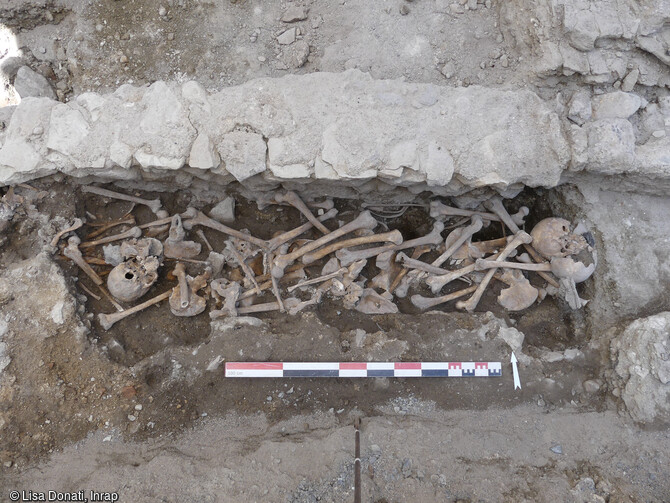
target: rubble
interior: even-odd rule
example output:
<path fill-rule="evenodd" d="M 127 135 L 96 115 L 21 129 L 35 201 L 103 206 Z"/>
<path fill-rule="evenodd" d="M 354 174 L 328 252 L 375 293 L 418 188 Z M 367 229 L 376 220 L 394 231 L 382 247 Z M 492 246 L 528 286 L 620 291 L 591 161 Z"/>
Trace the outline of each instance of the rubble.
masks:
<path fill-rule="evenodd" d="M 631 416 L 637 421 L 647 423 L 670 424 L 670 361 L 668 357 L 670 346 L 668 335 L 670 328 L 670 312 L 662 312 L 655 315 L 636 320 L 629 324 L 622 333 L 613 339 L 610 346 L 611 355 L 614 363 L 614 371 L 613 384 L 619 389 L 619 394 Z"/>

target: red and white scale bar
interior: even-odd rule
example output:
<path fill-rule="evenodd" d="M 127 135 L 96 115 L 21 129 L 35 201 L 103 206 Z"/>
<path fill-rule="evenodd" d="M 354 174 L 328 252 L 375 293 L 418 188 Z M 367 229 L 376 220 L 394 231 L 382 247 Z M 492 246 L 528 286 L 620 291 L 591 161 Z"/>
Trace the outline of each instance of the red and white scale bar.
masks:
<path fill-rule="evenodd" d="M 250 378 L 317 377 L 500 377 L 502 373 L 501 362 L 226 362 L 225 367 L 225 377 Z"/>

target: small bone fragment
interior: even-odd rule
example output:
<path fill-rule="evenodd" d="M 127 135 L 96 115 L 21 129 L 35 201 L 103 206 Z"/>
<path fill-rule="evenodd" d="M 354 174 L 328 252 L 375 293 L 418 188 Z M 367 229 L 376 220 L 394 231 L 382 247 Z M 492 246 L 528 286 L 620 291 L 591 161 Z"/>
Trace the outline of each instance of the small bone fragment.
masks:
<path fill-rule="evenodd" d="M 288 191 L 284 194 L 277 194 L 275 197 L 275 201 L 279 203 L 286 203 L 294 207 L 301 213 L 318 229 L 324 234 L 327 234 L 331 231 L 326 227 L 316 218 L 305 204 L 295 192 L 291 191 Z"/>
<path fill-rule="evenodd" d="M 505 208 L 500 197 L 494 197 L 485 203 L 486 206 L 499 216 L 501 220 L 515 235 L 519 232 L 520 228 L 514 221 Z M 529 244 L 524 244 L 524 248 L 528 252 L 535 262 L 542 262 L 543 260 L 541 255 Z M 550 284 L 555 287 L 558 287 L 558 283 L 551 275 L 541 271 L 537 273 Z"/>
<path fill-rule="evenodd" d="M 310 221 L 296 228 L 281 234 L 273 238 L 268 241 L 269 249 L 271 252 L 284 244 L 296 238 L 314 226 Z M 332 208 L 327 211 L 323 216 L 317 217 L 319 221 L 323 222 L 335 217 L 338 213 L 338 209 Z"/>
<path fill-rule="evenodd" d="M 268 249 L 268 243 L 265 241 L 245 233 L 226 226 L 208 217 L 194 208 L 188 208 L 186 212 L 181 215 L 184 219 L 183 226 L 188 230 L 192 229 L 193 226 L 200 225 L 205 226 L 218 231 L 229 236 L 248 242 L 262 249 Z"/>
<path fill-rule="evenodd" d="M 396 304 L 379 294 L 375 290 L 370 288 L 363 289 L 363 291 L 358 302 L 355 307 L 355 310 L 364 314 L 394 314 L 398 312 L 398 308 Z"/>
<path fill-rule="evenodd" d="M 305 281 L 299 283 L 288 288 L 287 287 L 287 292 L 291 293 L 296 289 L 306 286 L 310 285 L 324 282 L 330 279 L 340 277 L 344 275 L 348 270 L 345 266 L 331 273 L 315 278 Z"/>
<path fill-rule="evenodd" d="M 477 215 L 482 219 L 493 221 L 500 221 L 500 218 L 496 214 L 484 212 L 474 211 L 451 207 L 443 204 L 439 201 L 432 201 L 430 204 L 430 216 L 433 218 L 437 218 L 440 216 L 461 216 L 470 217 Z"/>
<path fill-rule="evenodd" d="M 444 223 L 437 221 L 434 225 L 430 233 L 424 236 L 400 243 L 396 245 L 387 245 L 379 247 L 353 251 L 346 248 L 339 250 L 336 255 L 342 265 L 348 265 L 358 260 L 367 259 L 387 252 L 396 251 L 427 245 L 438 245 L 443 241 L 441 235 L 444 228 Z"/>
<path fill-rule="evenodd" d="M 531 285 L 529 281 L 524 277 L 522 273 L 514 274 L 510 271 L 503 274 L 503 281 L 507 279 L 512 281 L 510 287 L 502 290 L 497 299 L 498 303 L 507 310 L 516 312 L 523 310 L 529 307 L 537 300 L 539 293 L 537 289 Z"/>
<path fill-rule="evenodd" d="M 84 222 L 79 218 L 75 218 L 73 224 L 57 233 L 54 237 L 50 243 L 52 247 L 55 247 L 63 236 L 70 232 L 72 232 L 82 227 Z"/>
<path fill-rule="evenodd" d="M 168 237 L 164 243 L 164 251 L 165 257 L 178 259 L 187 258 L 193 258 L 200 254 L 201 250 L 201 244 L 193 241 L 185 241 L 185 232 L 180 215 L 173 215 Z"/>
<path fill-rule="evenodd" d="M 172 290 L 169 290 L 153 298 L 131 308 L 123 310 L 123 311 L 111 314 L 100 313 L 98 316 L 99 321 L 103 329 L 108 330 L 117 322 L 148 307 L 156 304 L 170 297 Z"/>
<path fill-rule="evenodd" d="M 489 269 L 473 295 L 466 301 L 461 301 L 457 302 L 456 307 L 459 309 L 464 309 L 471 312 L 475 309 L 484 291 L 495 273 L 496 269 Z M 504 261 L 516 248 L 522 244 L 529 244 L 532 240 L 531 236 L 523 231 L 519 231 L 503 250 L 496 260 L 500 262 Z"/>
<path fill-rule="evenodd" d="M 422 310 L 425 310 L 430 308 L 462 297 L 476 291 L 478 285 L 474 285 L 464 289 L 441 296 L 432 298 L 419 295 L 414 295 L 411 297 L 411 301 L 414 306 Z"/>
<path fill-rule="evenodd" d="M 141 236 L 142 232 L 139 227 L 135 226 L 128 230 L 119 234 L 102 238 L 97 240 L 84 242 L 80 246 L 81 248 L 94 247 L 102 244 L 106 244 L 111 242 L 133 238 L 138 238 Z"/>
<path fill-rule="evenodd" d="M 131 215 L 129 218 L 125 218 L 118 220 L 101 224 L 96 225 L 96 230 L 87 235 L 87 239 L 92 239 L 102 234 L 108 230 L 117 226 L 124 225 L 128 225 L 135 226 L 136 222 L 135 217 Z"/>
<path fill-rule="evenodd" d="M 229 250 L 242 269 L 245 276 L 254 287 L 257 294 L 260 294 L 261 292 L 254 273 L 244 259 L 237 250 L 232 241 L 228 240 L 225 243 L 227 251 Z"/>
<path fill-rule="evenodd" d="M 385 233 L 377 234 L 373 234 L 369 236 L 359 237 L 337 242 L 324 247 L 311 253 L 304 254 L 301 261 L 305 264 L 310 264 L 340 249 L 352 247 L 372 243 L 388 241 L 396 245 L 400 245 L 403 240 L 402 234 L 397 230 Z"/>
<path fill-rule="evenodd" d="M 63 249 L 63 254 L 70 259 L 92 279 L 96 285 L 102 285 L 103 281 L 100 277 L 83 258 L 82 254 L 78 247 L 81 242 L 80 238 L 75 235 L 70 237 L 68 240 L 68 246 Z"/>
<path fill-rule="evenodd" d="M 131 202 L 149 207 L 154 214 L 160 210 L 162 206 L 160 199 L 148 200 L 132 196 L 93 186 L 81 186 L 81 190 L 84 192 L 91 193 L 102 196 Z"/>
<path fill-rule="evenodd" d="M 377 225 L 377 221 L 373 218 L 369 211 L 364 211 L 355 219 L 336 230 L 331 232 L 291 253 L 277 257 L 274 259 L 271 274 L 275 277 L 280 278 L 284 273 L 284 269 L 293 262 L 308 253 L 335 240 L 344 235 L 359 229 L 364 228 L 372 229 Z"/>

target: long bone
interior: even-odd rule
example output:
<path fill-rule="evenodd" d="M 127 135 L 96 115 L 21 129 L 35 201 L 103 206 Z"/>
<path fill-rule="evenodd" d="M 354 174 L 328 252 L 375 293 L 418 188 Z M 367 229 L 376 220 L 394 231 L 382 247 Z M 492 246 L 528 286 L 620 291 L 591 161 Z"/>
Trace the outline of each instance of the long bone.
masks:
<path fill-rule="evenodd" d="M 397 229 L 389 232 L 354 238 L 334 243 L 313 252 L 303 255 L 302 262 L 307 265 L 312 263 L 334 252 L 342 249 L 361 245 L 387 241 L 397 246 L 402 244 L 403 240 L 402 234 Z M 356 261 L 354 260 L 343 265 Z"/>
<path fill-rule="evenodd" d="M 193 226 L 200 225 L 216 230 L 222 233 L 250 243 L 262 249 L 268 249 L 268 242 L 237 230 L 230 228 L 219 222 L 208 217 L 203 213 L 193 208 L 188 208 L 186 212 L 181 215 L 184 218 L 183 225 L 187 230 L 191 230 Z"/>
<path fill-rule="evenodd" d="M 99 245 L 121 240 L 133 238 L 139 238 L 142 234 L 142 230 L 136 226 L 126 231 L 116 235 L 110 236 L 96 240 L 87 242 L 81 243 L 80 247 L 83 248 L 94 247 Z"/>
<path fill-rule="evenodd" d="M 338 229 L 327 234 L 316 240 L 311 242 L 291 253 L 284 255 L 275 258 L 272 268 L 271 274 L 275 277 L 280 278 L 283 276 L 285 267 L 292 263 L 304 255 L 333 241 L 344 235 L 359 229 L 367 228 L 372 230 L 378 223 L 372 216 L 369 211 L 364 211 L 356 218 Z"/>
<path fill-rule="evenodd" d="M 470 217 L 474 215 L 479 215 L 482 219 L 490 221 L 501 221 L 500 216 L 495 213 L 491 213 L 468 210 L 447 206 L 438 201 L 432 201 L 430 204 L 430 217 L 437 218 L 440 216 L 466 216 Z M 526 217 L 529 213 L 529 209 L 525 206 L 522 206 L 516 214 L 510 216 L 517 225 L 523 225 Z"/>
<path fill-rule="evenodd" d="M 419 295 L 412 295 L 411 300 L 412 304 L 419 309 L 424 310 L 459 298 L 474 292 L 478 288 L 477 284 L 464 289 L 441 296 L 432 298 Z"/>
<path fill-rule="evenodd" d="M 268 241 L 268 246 L 270 251 L 274 250 L 286 243 L 296 238 L 314 226 L 309 220 L 308 222 L 296 228 L 278 235 Z M 335 217 L 338 213 L 338 209 L 332 208 L 318 218 L 319 221 L 323 222 Z"/>
<path fill-rule="evenodd" d="M 397 254 L 395 261 L 401 263 L 403 267 L 436 275 L 443 275 L 449 271 L 447 270 L 422 261 L 410 258 L 405 253 L 401 252 Z"/>
<path fill-rule="evenodd" d="M 384 253 L 412 248 L 425 245 L 438 245 L 443 241 L 441 234 L 444 228 L 443 222 L 436 221 L 430 233 L 424 236 L 400 243 L 396 245 L 388 245 L 360 250 L 352 250 L 345 248 L 337 251 L 336 256 L 344 267 L 358 260 L 367 259 Z"/>
<path fill-rule="evenodd" d="M 68 240 L 68 246 L 63 249 L 63 254 L 70 259 L 99 286 L 103 284 L 103 281 L 100 277 L 83 258 L 82 254 L 78 247 L 81 242 L 80 238 L 75 235 L 70 237 Z"/>
<path fill-rule="evenodd" d="M 452 281 L 462 277 L 475 271 L 476 269 L 476 264 L 474 263 L 462 268 L 440 275 L 435 275 L 426 279 L 426 284 L 430 287 L 433 294 L 439 293 L 444 286 Z M 495 260 L 499 256 L 499 252 L 490 257 L 491 260 Z"/>
<path fill-rule="evenodd" d="M 520 229 L 519 227 L 505 208 L 502 202 L 502 199 L 498 197 L 493 197 L 484 204 L 501 218 L 499 219 L 516 235 Z M 528 252 L 535 262 L 540 263 L 544 261 L 543 257 L 529 244 L 524 244 L 524 248 Z M 554 287 L 558 288 L 559 286 L 558 282 L 546 272 L 538 271 L 539 275 Z"/>
<path fill-rule="evenodd" d="M 523 270 L 530 271 L 552 271 L 552 267 L 550 263 L 545 262 L 541 263 L 524 263 L 504 261 L 500 262 L 495 260 L 485 259 L 477 259 L 475 263 L 475 270 L 480 271 L 489 269 L 493 267 L 496 268 L 502 268 Z"/>
<path fill-rule="evenodd" d="M 461 301 L 457 302 L 456 307 L 459 309 L 464 309 L 471 313 L 475 309 L 484 291 L 490 282 L 496 271 L 496 267 L 488 270 L 483 279 L 474 293 L 467 301 Z M 522 244 L 529 244 L 532 240 L 529 234 L 523 231 L 519 231 L 510 242 L 501 252 L 496 260 L 496 261 L 501 262 L 505 260 L 516 248 Z"/>
<path fill-rule="evenodd" d="M 115 192 L 110 190 L 93 186 L 81 186 L 82 193 L 83 192 L 91 193 L 102 196 L 131 202 L 149 207 L 153 213 L 157 213 L 161 209 L 162 205 L 160 199 L 148 200 L 137 197 Z"/>
<path fill-rule="evenodd" d="M 295 315 L 301 311 L 308 306 L 315 305 L 319 303 L 323 295 L 323 291 L 317 289 L 309 300 L 305 301 L 300 301 L 299 299 L 293 298 L 286 299 L 285 304 L 289 315 Z"/>
<path fill-rule="evenodd" d="M 78 229 L 83 226 L 83 221 L 79 218 L 75 218 L 72 225 L 62 230 L 55 235 L 50 244 L 53 247 L 57 246 L 58 242 L 60 241 L 61 237 L 68 233 Z"/>
<path fill-rule="evenodd" d="M 275 197 L 275 201 L 279 203 L 286 203 L 292 206 L 305 216 L 312 224 L 324 234 L 327 234 L 331 231 L 321 223 L 312 213 L 307 206 L 295 192 L 291 191 L 288 191 L 284 194 L 277 194 Z"/>
<path fill-rule="evenodd" d="M 148 307 L 156 304 L 168 298 L 172 294 L 172 289 L 171 289 L 155 297 L 133 307 L 116 313 L 108 314 L 101 313 L 97 315 L 101 325 L 104 330 L 108 330 L 117 322 Z"/>

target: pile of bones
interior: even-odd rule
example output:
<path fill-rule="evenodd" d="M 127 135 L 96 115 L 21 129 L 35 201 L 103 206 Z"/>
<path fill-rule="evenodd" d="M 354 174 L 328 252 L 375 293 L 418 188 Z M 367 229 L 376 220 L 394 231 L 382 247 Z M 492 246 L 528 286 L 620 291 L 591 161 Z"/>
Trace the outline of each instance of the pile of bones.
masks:
<path fill-rule="evenodd" d="M 168 298 L 171 312 L 176 316 L 195 316 L 205 311 L 210 297 L 213 303 L 209 314 L 211 319 L 278 310 L 292 315 L 320 302 L 325 295 L 341 299 L 344 308 L 368 314 L 398 313 L 394 297 L 407 297 L 410 288 L 430 288 L 434 296 L 411 295 L 411 303 L 422 311 L 457 299 L 456 308 L 472 312 L 493 279 L 505 285 L 496 301 L 508 311 L 521 311 L 542 300 L 547 294 L 562 297 L 573 310 L 587 304 L 577 293 L 576 284 L 584 281 L 595 271 L 596 259 L 593 237 L 580 223 L 574 230 L 568 220 L 553 217 L 542 220 L 528 233 L 522 229 L 529 210 L 524 206 L 515 214 L 509 214 L 498 196 L 487 200 L 482 211 L 450 207 L 434 199 L 430 204 L 430 215 L 434 220 L 432 231 L 424 236 L 405 241 L 399 230 L 374 233 L 380 222 L 373 216 L 374 207 L 360 212 L 356 218 L 332 230 L 325 226 L 339 214 L 332 200 L 305 202 L 293 191 L 267 193 L 257 203 L 260 211 L 271 205 L 291 205 L 304 215 L 305 223 L 289 231 L 276 233 L 269 241 L 252 236 L 248 231 L 234 229 L 191 207 L 181 214 L 169 215 L 159 199 L 148 200 L 93 186 L 82 186 L 82 191 L 108 198 L 120 199 L 149 207 L 157 219 L 138 226 L 130 213 L 121 219 L 102 224 L 92 223 L 95 229 L 84 243 L 74 232 L 86 223 L 78 218 L 54 237 L 51 245 L 74 263 L 89 277 L 117 312 L 97 315 L 101 326 L 107 330 L 120 320 Z M 132 307 L 124 307 L 142 298 L 157 280 L 159 268 L 169 259 L 175 287 Z M 493 224 L 509 229 L 509 235 L 496 239 L 473 242 L 472 237 L 484 227 Z M 201 228 L 210 228 L 226 235 L 225 250 L 214 251 Z M 368 281 L 361 271 L 372 260 L 380 272 Z M 203 245 L 186 234 L 190 230 L 210 249 L 206 260 L 198 260 Z M 443 295 L 443 289 L 457 280 L 464 286 Z M 271 302 L 257 302 L 266 292 L 274 298 Z M 101 238 L 125 225 L 128 230 Z M 539 277 L 533 286 L 527 276 L 532 273 Z M 88 295 L 102 298 L 82 284 Z M 186 267 L 199 271 L 194 277 L 189 274 Z M 420 259 L 425 256 L 437 256 L 431 262 Z M 97 248 L 104 258 L 91 255 Z M 107 268 L 98 274 L 93 266 Z M 304 239 L 309 232 L 315 239 Z M 376 215 L 388 219 L 389 213 Z"/>

